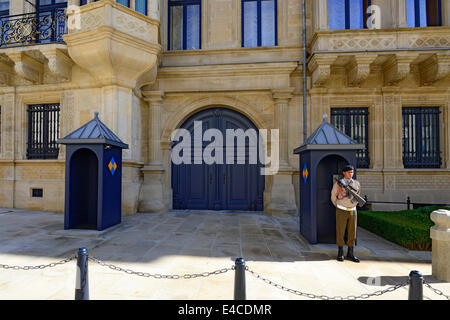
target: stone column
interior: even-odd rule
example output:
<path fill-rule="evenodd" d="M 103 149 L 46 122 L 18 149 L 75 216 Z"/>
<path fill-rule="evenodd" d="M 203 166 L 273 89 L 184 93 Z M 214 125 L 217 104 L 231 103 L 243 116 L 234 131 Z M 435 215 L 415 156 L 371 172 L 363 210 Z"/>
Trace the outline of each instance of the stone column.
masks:
<path fill-rule="evenodd" d="M 450 211 L 446 210 L 438 210 L 433 212 L 432 211 L 430 218 L 436 224 L 430 230 L 430 236 L 432 240 L 432 275 L 438 279 L 446 282 L 450 282 Z"/>
<path fill-rule="evenodd" d="M 165 195 L 165 186 L 164 181 L 165 169 L 163 165 L 161 142 L 161 117 L 164 93 L 160 91 L 143 91 L 143 94 L 149 106 L 148 127 L 149 132 L 148 153 L 148 164 L 140 170 L 144 176 L 143 186 L 140 197 L 139 208 L 139 212 L 162 212 L 167 210 L 168 206 Z"/>
<path fill-rule="evenodd" d="M 328 0 L 315 0 L 314 2 L 313 0 L 314 6 L 314 27 L 316 32 L 319 31 L 329 30 L 328 9 Z"/>
<path fill-rule="evenodd" d="M 272 90 L 272 93 L 275 104 L 274 109 L 274 120 L 273 129 L 279 129 L 279 170 L 277 174 L 273 176 L 269 203 L 266 209 L 267 213 L 273 216 L 279 216 L 279 217 L 296 215 L 297 211 L 294 186 L 292 181 L 295 170 L 288 162 L 288 133 L 289 121 L 288 112 L 289 102 L 293 95 L 294 88 L 288 88 L 284 89 L 278 89 Z"/>
<path fill-rule="evenodd" d="M 289 102 L 293 96 L 294 88 L 290 88 L 286 89 L 280 89 L 272 90 L 272 96 L 275 104 L 274 109 L 274 129 L 279 129 L 279 146 L 280 164 L 280 168 L 286 168 L 291 169 L 291 167 L 288 163 L 288 123 L 289 119 L 288 114 L 288 110 Z"/>
<path fill-rule="evenodd" d="M 408 27 L 407 21 L 406 4 L 406 0 L 398 0 L 397 9 L 397 13 L 398 13 L 397 17 L 398 19 L 396 25 L 400 28 L 404 28 Z M 397 1 L 392 1 L 393 3 Z"/>
<path fill-rule="evenodd" d="M 369 148 L 371 150 L 370 159 L 373 169 L 383 169 L 384 151 L 384 122 L 382 96 L 376 96 L 374 100 L 375 101 L 374 105 L 373 110 L 369 116 L 370 121 L 369 122 L 369 128 L 370 132 L 373 138 L 369 140 L 370 145 Z"/>
<path fill-rule="evenodd" d="M 401 99 L 397 93 L 392 92 L 384 95 L 383 107 L 384 135 L 384 169 L 403 169 L 402 146 L 402 110 Z"/>

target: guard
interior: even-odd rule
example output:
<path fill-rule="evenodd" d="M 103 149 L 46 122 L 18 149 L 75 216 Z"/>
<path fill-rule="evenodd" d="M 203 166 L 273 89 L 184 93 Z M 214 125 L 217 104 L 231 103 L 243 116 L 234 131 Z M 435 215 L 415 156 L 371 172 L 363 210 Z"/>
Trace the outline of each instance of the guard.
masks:
<path fill-rule="evenodd" d="M 348 235 L 347 244 L 348 248 L 347 255 L 347 259 L 357 263 L 361 262 L 354 254 L 354 249 L 356 237 L 357 217 L 357 209 L 356 209 L 358 202 L 352 194 L 346 190 L 345 186 L 349 186 L 358 194 L 360 194 L 360 183 L 356 180 L 352 179 L 354 174 L 354 167 L 350 165 L 346 165 L 342 171 L 344 177 L 340 180 L 334 183 L 331 193 L 331 200 L 336 209 L 336 243 L 338 247 L 338 253 L 337 260 L 341 262 L 344 261 L 344 256 L 343 247 L 345 244 L 344 237 L 346 229 Z"/>

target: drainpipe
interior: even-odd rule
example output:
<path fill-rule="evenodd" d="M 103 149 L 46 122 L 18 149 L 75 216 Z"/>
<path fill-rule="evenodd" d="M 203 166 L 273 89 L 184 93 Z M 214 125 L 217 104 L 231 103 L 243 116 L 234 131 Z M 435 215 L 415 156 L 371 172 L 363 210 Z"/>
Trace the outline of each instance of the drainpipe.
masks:
<path fill-rule="evenodd" d="M 303 141 L 305 142 L 307 138 L 308 133 L 307 128 L 307 51 L 306 28 L 306 0 L 302 0 L 302 11 L 303 21 L 302 25 L 303 33 Z"/>

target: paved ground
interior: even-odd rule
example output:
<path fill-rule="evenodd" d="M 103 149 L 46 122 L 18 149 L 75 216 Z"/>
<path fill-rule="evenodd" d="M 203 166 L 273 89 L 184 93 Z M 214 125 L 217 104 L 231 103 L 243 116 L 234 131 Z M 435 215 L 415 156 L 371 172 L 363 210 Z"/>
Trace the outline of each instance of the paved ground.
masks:
<path fill-rule="evenodd" d="M 358 252 L 362 261 L 359 265 L 349 261 L 340 263 L 335 260 L 336 253 L 334 246 L 311 246 L 299 234 L 298 219 L 289 218 L 277 219 L 260 213 L 204 212 L 179 211 L 160 214 L 140 214 L 130 217 L 124 217 L 121 225 L 114 230 L 101 234 L 92 231 L 82 237 L 75 232 L 63 231 L 63 214 L 0 208 L 0 265 L 32 266 L 56 262 L 75 254 L 79 246 L 88 248 L 90 256 L 126 269 L 154 274 L 187 274 L 208 272 L 231 267 L 237 257 L 244 257 L 248 268 L 274 282 L 289 288 L 318 295 L 337 296 L 361 295 L 383 290 L 405 281 L 411 270 L 419 270 L 433 287 L 450 295 L 450 284 L 441 282 L 431 276 L 431 252 L 410 252 L 362 229 L 358 230 Z M 199 278 L 174 280 L 148 278 L 117 271 L 89 261 L 89 286 L 91 299 L 233 299 L 234 271 Z M 75 260 L 63 265 L 37 270 L 24 270 L 0 269 L 0 299 L 73 299 L 76 273 Z M 247 299 L 309 299 L 276 288 L 246 272 Z M 408 299 L 408 286 L 370 299 Z M 425 287 L 424 294 L 426 299 L 443 299 Z"/>

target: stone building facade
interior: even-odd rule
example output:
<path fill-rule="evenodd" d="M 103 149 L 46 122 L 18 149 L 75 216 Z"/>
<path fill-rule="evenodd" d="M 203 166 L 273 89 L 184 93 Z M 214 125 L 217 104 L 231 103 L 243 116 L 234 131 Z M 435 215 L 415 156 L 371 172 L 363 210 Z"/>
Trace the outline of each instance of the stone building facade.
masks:
<path fill-rule="evenodd" d="M 299 177 L 298 160 L 292 151 L 303 143 L 303 91 L 302 0 L 199 0 L 196 8 L 182 7 L 183 1 L 162 0 L 128 1 L 99 0 L 37 1 L 9 0 L 9 12 L 2 17 L 2 44 L 0 48 L 0 206 L 64 212 L 65 146 L 50 150 L 51 156 L 33 156 L 32 144 L 49 138 L 50 133 L 62 138 L 93 118 L 94 111 L 99 111 L 101 120 L 131 148 L 124 150 L 122 206 L 123 215 L 132 215 L 138 212 L 162 212 L 173 208 L 173 182 L 171 178 L 171 133 L 200 111 L 212 108 L 232 109 L 250 120 L 258 129 L 280 129 L 280 170 L 275 176 L 266 176 L 263 194 L 264 211 L 270 215 L 279 216 L 297 214 L 299 205 Z M 306 0 L 308 135 L 321 124 L 323 113 L 331 115 L 332 121 L 348 121 L 341 125 L 368 145 L 363 157 L 366 162 L 357 172 L 364 192 L 372 201 L 405 201 L 408 195 L 415 202 L 450 203 L 450 51 L 450 0 L 431 1 L 423 7 L 414 7 L 422 1 L 398 0 L 360 1 L 361 9 L 347 6 L 359 1 Z M 43 16 L 47 9 L 52 12 L 62 6 L 67 18 L 60 35 L 56 29 L 44 39 L 43 25 L 33 30 L 40 35 L 32 38 L 11 39 L 5 26 L 18 17 Z M 34 123 L 42 123 L 29 115 L 51 105 L 59 109 L 50 130 L 47 117 L 43 129 Z M 377 29 L 367 29 L 365 7 L 371 5 L 380 22 Z M 364 111 L 357 122 L 352 115 L 353 108 Z M 21 29 L 23 33 L 29 32 L 30 23 L 22 20 Z M 36 138 L 36 130 L 47 131 L 41 138 Z M 366 134 L 355 133 L 354 126 Z M 433 115 L 423 116 L 430 110 L 434 110 Z M 396 206 L 379 204 L 379 208 Z"/>

